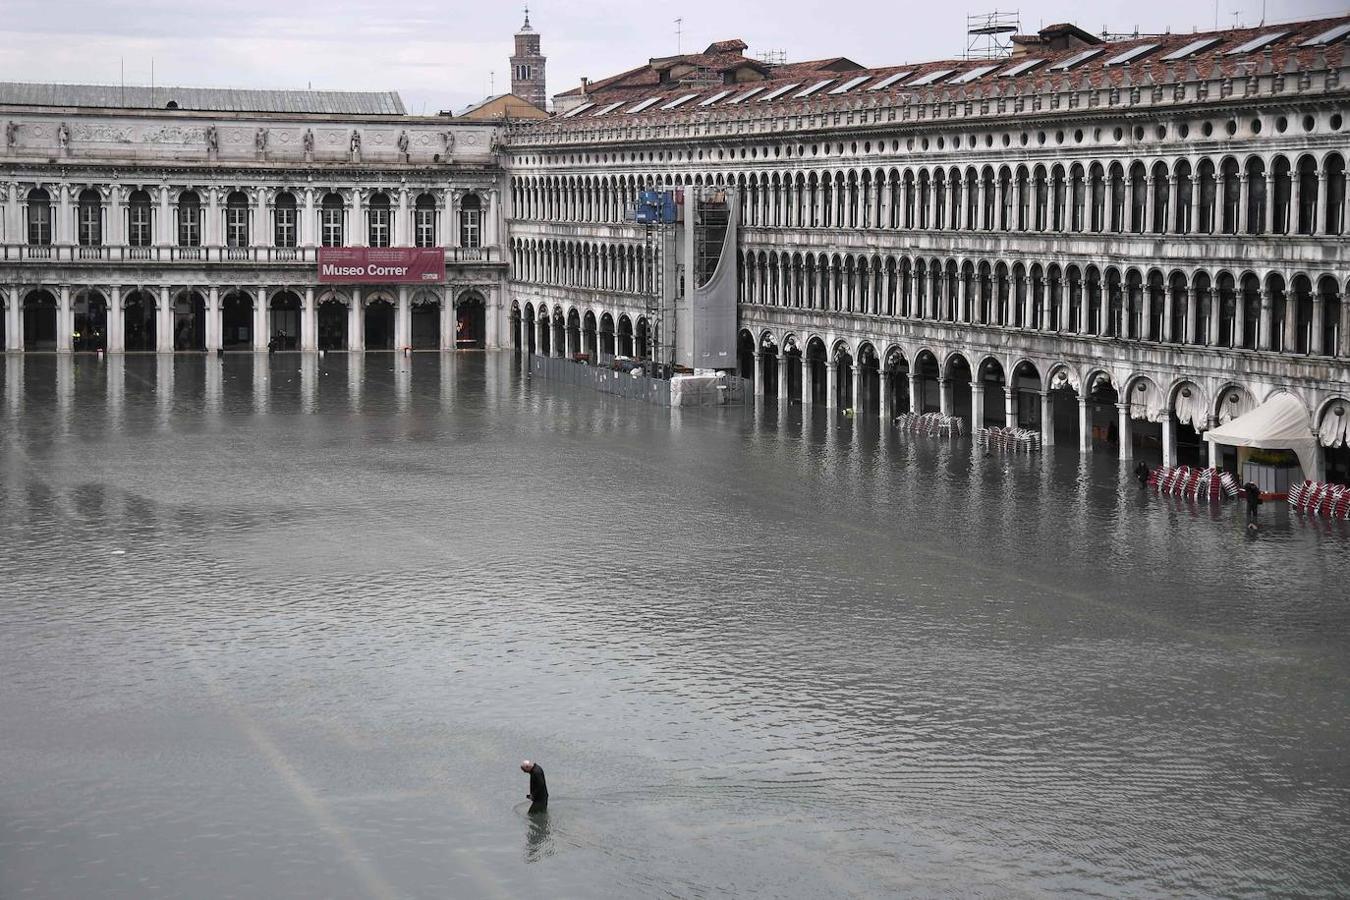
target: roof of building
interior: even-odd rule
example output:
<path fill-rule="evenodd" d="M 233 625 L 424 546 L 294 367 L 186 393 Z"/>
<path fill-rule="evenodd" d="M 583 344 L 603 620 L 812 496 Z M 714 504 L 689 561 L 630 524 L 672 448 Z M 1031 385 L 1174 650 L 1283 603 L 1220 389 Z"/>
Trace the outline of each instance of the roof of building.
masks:
<path fill-rule="evenodd" d="M 539 106 L 524 98 L 509 92 L 488 97 L 454 114 L 457 118 L 487 118 L 500 117 L 547 118 L 549 114 Z"/>
<path fill-rule="evenodd" d="M 952 59 L 866 69 L 844 56 L 775 66 L 742 55 L 747 46 L 742 40 L 716 42 L 701 53 L 650 60 L 648 64 L 587 85 L 584 94 L 587 109 L 574 108 L 584 92 L 579 88 L 557 96 L 572 99 L 574 112 L 562 117 L 576 127 L 600 118 L 624 120 L 630 115 L 671 118 L 696 116 L 728 109 L 776 108 L 785 105 L 808 106 L 863 97 L 882 98 L 920 91 L 961 91 L 966 95 L 1039 90 L 1052 84 L 1097 87 L 1157 84 L 1183 77 L 1231 77 L 1256 71 L 1287 71 L 1311 65 L 1317 53 L 1342 59 L 1350 32 L 1350 16 L 1218 31 L 1136 36 L 1108 41 L 1069 24 L 1057 24 L 1041 30 L 1019 56 L 999 59 Z M 699 78 L 707 74 L 737 73 L 738 77 Z M 682 71 L 693 73 L 682 79 L 669 76 Z"/>
<path fill-rule="evenodd" d="M 406 111 L 398 92 L 379 92 L 197 88 L 186 87 L 5 82 L 0 82 L 0 105 L 115 108 L 124 109 L 176 109 L 221 112 L 264 112 L 333 114 L 404 115 Z"/>

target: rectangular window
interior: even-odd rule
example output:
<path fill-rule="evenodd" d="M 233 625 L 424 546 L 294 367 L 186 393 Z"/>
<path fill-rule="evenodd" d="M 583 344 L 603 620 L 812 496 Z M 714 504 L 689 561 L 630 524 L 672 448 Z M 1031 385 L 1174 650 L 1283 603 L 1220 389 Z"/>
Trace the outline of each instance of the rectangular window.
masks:
<path fill-rule="evenodd" d="M 129 245 L 133 247 L 149 247 L 152 241 L 151 207 L 147 204 L 134 204 L 129 207 L 128 220 L 128 235 Z"/>
<path fill-rule="evenodd" d="M 428 248 L 436 246 L 436 211 L 432 209 L 418 209 L 416 213 L 415 232 L 415 246 L 422 248 Z"/>
<path fill-rule="evenodd" d="M 481 211 L 475 209 L 461 210 L 461 246 L 467 248 L 477 248 L 481 246 Z"/>
<path fill-rule="evenodd" d="M 101 224 L 102 212 L 101 206 L 90 204 L 83 204 L 78 207 L 79 225 L 78 239 L 81 246 L 100 246 L 102 242 Z"/>
<path fill-rule="evenodd" d="M 392 217 L 392 211 L 387 208 L 372 208 L 368 210 L 369 234 L 369 246 L 379 248 L 386 248 L 390 246 L 390 236 Z"/>
<path fill-rule="evenodd" d="M 27 204 L 28 216 L 28 244 L 44 246 L 51 244 L 52 238 L 52 212 L 50 204 L 45 202 L 31 202 Z"/>
<path fill-rule="evenodd" d="M 297 246 L 297 238 L 296 219 L 297 211 L 295 207 L 276 207 L 275 212 L 275 245 L 280 248 L 293 248 Z"/>
<path fill-rule="evenodd" d="M 343 211 L 339 209 L 324 209 L 321 214 L 321 232 L 322 245 L 326 247 L 339 247 L 343 245 Z"/>
<path fill-rule="evenodd" d="M 201 245 L 200 214 L 200 206 L 180 206 L 178 210 L 178 244 L 182 247 L 196 247 Z"/>
<path fill-rule="evenodd" d="M 226 209 L 226 236 L 227 246 L 233 248 L 247 247 L 249 242 L 248 227 L 248 208 L 231 207 Z"/>

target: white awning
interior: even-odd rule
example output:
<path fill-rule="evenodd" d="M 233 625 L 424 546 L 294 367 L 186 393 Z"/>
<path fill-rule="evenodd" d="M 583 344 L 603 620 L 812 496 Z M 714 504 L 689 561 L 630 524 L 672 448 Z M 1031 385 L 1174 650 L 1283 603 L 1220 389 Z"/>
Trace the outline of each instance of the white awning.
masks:
<path fill-rule="evenodd" d="M 1307 410 L 1299 399 L 1287 393 L 1279 393 L 1251 411 L 1207 432 L 1204 436 L 1205 440 L 1215 444 L 1263 449 L 1290 449 L 1297 454 L 1305 473 L 1316 472 L 1317 447 L 1318 439 L 1312 430 Z"/>

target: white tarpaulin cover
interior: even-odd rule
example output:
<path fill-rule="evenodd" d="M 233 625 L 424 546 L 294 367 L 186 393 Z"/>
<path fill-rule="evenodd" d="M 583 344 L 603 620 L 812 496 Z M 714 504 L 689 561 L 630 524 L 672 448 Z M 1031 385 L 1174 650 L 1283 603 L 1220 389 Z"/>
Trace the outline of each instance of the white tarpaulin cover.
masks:
<path fill-rule="evenodd" d="M 1192 425 L 1197 432 L 1202 432 L 1208 427 L 1209 403 L 1197 386 L 1187 383 L 1177 392 L 1174 404 L 1174 409 L 1179 423 Z"/>
<path fill-rule="evenodd" d="M 1350 443 L 1350 404 L 1339 403 L 1325 410 L 1319 430 L 1319 438 L 1324 447 L 1340 447 Z"/>
<path fill-rule="evenodd" d="M 1156 423 L 1162 421 L 1166 414 L 1166 398 L 1162 391 L 1150 381 L 1141 380 L 1132 386 L 1129 397 L 1131 419 Z"/>
<path fill-rule="evenodd" d="M 1288 449 L 1295 451 L 1305 474 L 1316 471 L 1317 438 L 1310 425 L 1308 413 L 1300 400 L 1289 394 L 1281 393 L 1275 395 L 1252 411 L 1206 433 L 1204 437 L 1208 442 L 1232 446 L 1266 449 Z"/>

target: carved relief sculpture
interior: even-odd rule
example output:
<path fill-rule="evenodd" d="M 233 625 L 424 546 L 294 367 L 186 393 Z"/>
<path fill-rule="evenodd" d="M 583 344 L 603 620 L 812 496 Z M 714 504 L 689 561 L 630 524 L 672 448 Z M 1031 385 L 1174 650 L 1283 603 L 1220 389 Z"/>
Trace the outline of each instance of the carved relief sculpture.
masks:
<path fill-rule="evenodd" d="M 6 143 L 7 147 L 14 147 L 17 142 L 18 125 L 14 121 L 10 120 L 7 124 L 5 133 L 6 137 Z"/>

